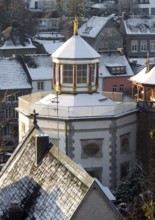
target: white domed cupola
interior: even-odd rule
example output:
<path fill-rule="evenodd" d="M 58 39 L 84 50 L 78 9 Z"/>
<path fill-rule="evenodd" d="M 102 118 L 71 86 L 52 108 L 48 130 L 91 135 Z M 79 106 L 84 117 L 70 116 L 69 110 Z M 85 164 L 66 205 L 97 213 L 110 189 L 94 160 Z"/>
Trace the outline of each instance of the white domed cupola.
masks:
<path fill-rule="evenodd" d="M 82 93 L 92 93 L 97 91 L 98 85 L 98 79 L 99 63 L 100 55 L 85 41 L 78 35 L 78 22 L 75 18 L 74 25 L 74 35 L 68 40 L 52 54 L 53 76 L 53 87 L 55 91 L 58 91 L 58 93 L 69 93 L 73 94 Z"/>

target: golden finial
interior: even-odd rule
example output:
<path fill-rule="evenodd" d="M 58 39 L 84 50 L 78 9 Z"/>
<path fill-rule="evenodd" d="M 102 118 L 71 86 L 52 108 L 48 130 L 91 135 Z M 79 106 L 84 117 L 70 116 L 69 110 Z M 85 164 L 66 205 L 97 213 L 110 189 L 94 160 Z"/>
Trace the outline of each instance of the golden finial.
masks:
<path fill-rule="evenodd" d="M 147 74 L 150 70 L 150 64 L 149 55 L 149 51 L 147 51 L 147 55 L 146 66 L 146 72 Z"/>
<path fill-rule="evenodd" d="M 74 26 L 74 35 L 78 35 L 78 20 L 76 16 L 75 15 Z"/>

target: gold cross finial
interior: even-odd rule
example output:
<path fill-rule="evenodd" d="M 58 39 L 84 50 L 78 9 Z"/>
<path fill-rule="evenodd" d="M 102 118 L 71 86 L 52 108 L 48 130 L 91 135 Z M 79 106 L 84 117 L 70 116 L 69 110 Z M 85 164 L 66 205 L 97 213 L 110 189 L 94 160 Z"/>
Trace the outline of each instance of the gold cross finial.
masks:
<path fill-rule="evenodd" d="M 33 117 L 33 124 L 36 125 L 37 124 L 37 120 L 36 117 L 40 114 L 36 113 L 35 108 L 33 111 L 33 114 L 31 114 Z"/>
<path fill-rule="evenodd" d="M 78 20 L 76 16 L 75 15 L 74 26 L 74 35 L 78 35 Z"/>
<path fill-rule="evenodd" d="M 146 66 L 146 72 L 147 74 L 150 70 L 150 64 L 149 55 L 149 51 L 147 51 L 147 55 Z"/>

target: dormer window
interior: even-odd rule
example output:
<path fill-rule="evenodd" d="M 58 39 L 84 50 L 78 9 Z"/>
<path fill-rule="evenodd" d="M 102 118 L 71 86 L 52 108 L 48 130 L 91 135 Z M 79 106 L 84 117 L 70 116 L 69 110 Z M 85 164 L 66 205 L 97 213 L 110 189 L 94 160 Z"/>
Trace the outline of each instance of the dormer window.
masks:
<path fill-rule="evenodd" d="M 112 66 L 114 67 L 107 66 L 107 67 L 112 75 L 125 74 L 126 74 L 126 67 L 124 66 Z"/>

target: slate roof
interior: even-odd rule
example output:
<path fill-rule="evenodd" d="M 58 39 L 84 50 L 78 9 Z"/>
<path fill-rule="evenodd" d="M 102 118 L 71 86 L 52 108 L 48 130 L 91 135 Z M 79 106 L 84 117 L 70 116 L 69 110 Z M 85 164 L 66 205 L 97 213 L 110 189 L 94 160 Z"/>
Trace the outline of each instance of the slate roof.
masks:
<path fill-rule="evenodd" d="M 22 65 L 17 58 L 0 58 L 0 90 L 17 89 L 31 89 L 31 85 L 28 80 L 26 73 Z"/>
<path fill-rule="evenodd" d="M 100 53 L 101 59 L 100 57 L 100 61 L 99 72 L 101 77 L 110 77 L 129 76 L 133 76 L 134 74 L 132 69 L 125 55 L 122 55 L 120 52 L 114 51 L 110 52 L 108 52 Z M 107 67 L 116 67 L 118 66 L 125 66 L 126 68 L 126 74 L 118 74 L 112 75 Z"/>
<path fill-rule="evenodd" d="M 78 32 L 80 36 L 85 37 L 96 38 L 96 37 L 102 29 L 107 23 L 114 15 L 109 15 L 111 16 L 103 17 L 97 16 L 93 16 L 84 24 L 79 28 Z"/>
<path fill-rule="evenodd" d="M 26 55 L 22 57 L 27 67 L 32 80 L 52 80 L 52 61 L 50 56 L 48 55 Z"/>
<path fill-rule="evenodd" d="M 131 35 L 147 35 L 147 34 L 151 35 L 155 35 L 155 17 L 151 16 L 149 17 L 135 16 L 131 16 L 129 17 L 125 20 L 123 21 L 124 23 L 125 28 L 126 32 L 126 34 Z"/>
<path fill-rule="evenodd" d="M 29 130 L 26 136 L 16 149 L 14 153 L 10 158 L 0 174 L 0 217 L 9 215 L 9 207 L 14 201 L 21 209 L 25 211 L 26 220 L 34 219 L 39 220 L 48 220 L 52 219 L 57 220 L 65 220 L 70 219 L 81 203 L 87 193 L 94 184 L 95 180 L 91 177 L 80 167 L 64 154 L 60 152 L 56 146 L 52 146 L 40 162 L 39 165 L 35 163 L 36 152 L 35 151 L 35 137 L 41 130 L 34 127 Z M 119 218 L 115 219 L 123 219 L 111 203 L 108 202 L 114 212 Z"/>

